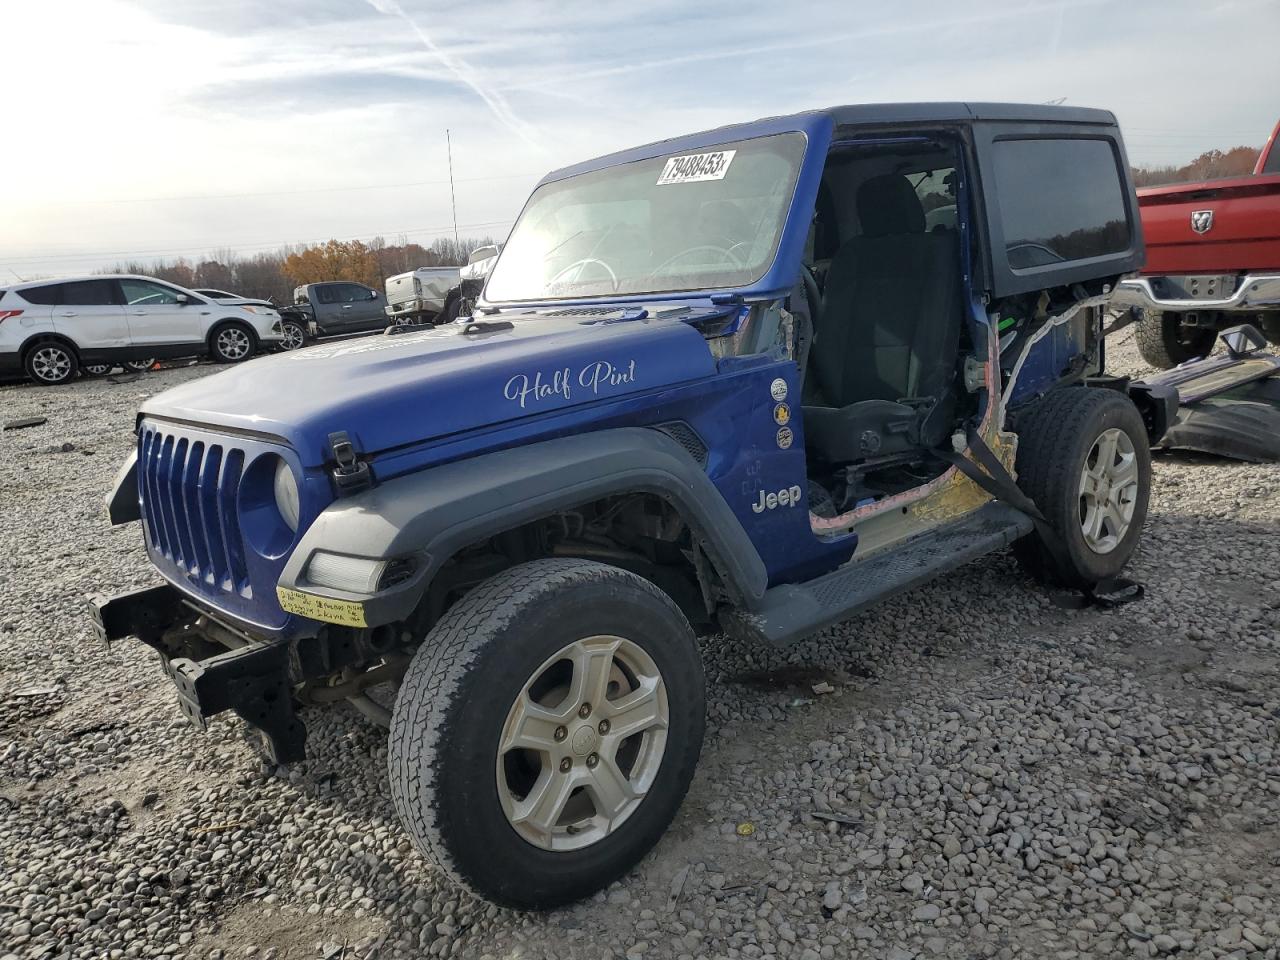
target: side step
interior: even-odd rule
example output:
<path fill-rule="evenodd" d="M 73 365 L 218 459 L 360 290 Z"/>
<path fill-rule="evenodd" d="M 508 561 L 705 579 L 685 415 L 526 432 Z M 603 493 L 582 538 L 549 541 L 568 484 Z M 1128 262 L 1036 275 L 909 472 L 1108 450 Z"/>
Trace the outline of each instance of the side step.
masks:
<path fill-rule="evenodd" d="M 806 583 L 781 585 L 767 591 L 758 609 L 734 611 L 722 617 L 723 626 L 731 636 L 784 646 L 838 622 L 881 601 L 921 585 L 968 562 L 1005 547 L 1034 528 L 1029 517 L 1002 503 L 990 502 L 966 518 L 931 531 L 861 561 L 854 559 L 844 566 Z"/>

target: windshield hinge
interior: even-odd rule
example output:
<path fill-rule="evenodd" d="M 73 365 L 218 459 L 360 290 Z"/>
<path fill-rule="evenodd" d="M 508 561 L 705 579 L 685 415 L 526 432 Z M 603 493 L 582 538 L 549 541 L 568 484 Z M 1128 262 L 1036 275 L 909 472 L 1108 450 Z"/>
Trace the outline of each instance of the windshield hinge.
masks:
<path fill-rule="evenodd" d="M 373 484 L 373 478 L 368 463 L 360 460 L 349 436 L 344 430 L 329 434 L 328 439 L 335 466 L 330 473 L 340 496 L 350 495 L 370 488 Z"/>
<path fill-rule="evenodd" d="M 473 335 L 483 333 L 496 332 L 514 329 L 514 323 L 508 320 L 483 320 L 469 320 L 460 330 L 461 335 Z"/>

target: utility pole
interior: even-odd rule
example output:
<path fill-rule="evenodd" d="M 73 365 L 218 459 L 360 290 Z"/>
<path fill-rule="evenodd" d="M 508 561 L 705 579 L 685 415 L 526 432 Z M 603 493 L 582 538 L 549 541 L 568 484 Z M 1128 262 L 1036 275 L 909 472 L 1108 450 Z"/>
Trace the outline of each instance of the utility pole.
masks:
<path fill-rule="evenodd" d="M 449 129 L 447 127 L 446 132 L 451 199 L 452 215 L 455 240 L 455 248 L 460 251 L 460 244 L 457 227 L 456 208 L 456 197 L 454 189 L 454 185 L 451 152 L 451 137 Z"/>

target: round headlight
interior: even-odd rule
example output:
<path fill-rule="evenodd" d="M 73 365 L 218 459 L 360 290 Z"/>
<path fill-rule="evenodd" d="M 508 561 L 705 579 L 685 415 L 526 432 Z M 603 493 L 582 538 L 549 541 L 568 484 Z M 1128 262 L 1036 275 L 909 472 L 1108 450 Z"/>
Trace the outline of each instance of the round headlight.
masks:
<path fill-rule="evenodd" d="M 273 486 L 276 504 L 284 521 L 292 531 L 297 531 L 299 521 L 300 507 L 299 489 L 293 472 L 285 460 L 278 458 L 275 470 Z"/>

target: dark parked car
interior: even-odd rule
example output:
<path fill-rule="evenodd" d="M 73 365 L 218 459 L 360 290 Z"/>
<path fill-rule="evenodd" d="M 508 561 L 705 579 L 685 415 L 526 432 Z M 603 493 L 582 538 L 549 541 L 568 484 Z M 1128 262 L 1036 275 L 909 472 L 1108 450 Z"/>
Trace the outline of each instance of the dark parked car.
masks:
<path fill-rule="evenodd" d="M 331 281 L 301 285 L 294 290 L 294 305 L 281 308 L 281 316 L 302 322 L 311 336 L 324 336 L 380 330 L 388 325 L 385 294 L 363 284 L 347 281 Z"/>

